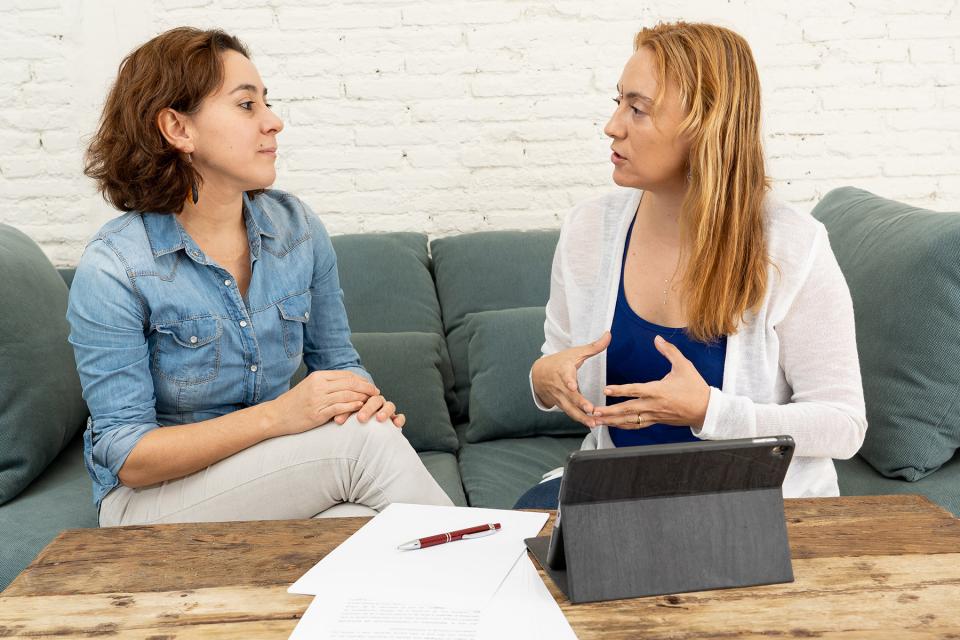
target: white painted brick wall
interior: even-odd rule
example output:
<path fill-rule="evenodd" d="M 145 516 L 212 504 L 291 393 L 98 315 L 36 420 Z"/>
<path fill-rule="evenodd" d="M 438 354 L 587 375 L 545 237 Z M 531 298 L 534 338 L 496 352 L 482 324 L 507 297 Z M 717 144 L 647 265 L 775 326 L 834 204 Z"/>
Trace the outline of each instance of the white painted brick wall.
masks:
<path fill-rule="evenodd" d="M 314 0 L 0 0 L 0 222 L 11 223 L 38 240 L 56 264 L 76 264 L 87 238 L 113 214 L 81 172 L 83 151 L 121 58 L 137 44 L 176 25 L 219 26 L 240 36 L 249 46 L 287 128 L 281 136 L 278 186 L 295 192 L 311 204 L 334 233 L 411 229 L 437 235 L 487 229 L 555 227 L 573 203 L 610 188 L 608 142 L 602 133 L 619 73 L 631 50 L 632 34 L 642 26 L 679 18 L 710 21 L 738 30 L 752 43 L 764 86 L 766 149 L 778 196 L 807 211 L 831 188 L 852 184 L 894 199 L 943 210 L 960 210 L 960 0 L 693 1 L 439 0 L 356 0 L 337 2 Z"/>

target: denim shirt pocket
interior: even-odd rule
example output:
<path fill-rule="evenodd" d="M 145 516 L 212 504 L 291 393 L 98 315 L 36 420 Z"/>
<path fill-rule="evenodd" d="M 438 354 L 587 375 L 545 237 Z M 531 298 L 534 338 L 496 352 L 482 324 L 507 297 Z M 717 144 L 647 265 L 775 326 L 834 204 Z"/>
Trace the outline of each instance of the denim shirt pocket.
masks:
<path fill-rule="evenodd" d="M 220 366 L 222 325 L 218 318 L 206 317 L 175 322 L 154 324 L 154 329 L 158 334 L 153 360 L 154 369 L 162 377 L 181 385 L 198 384 L 211 381 L 217 377 Z"/>
<path fill-rule="evenodd" d="M 310 290 L 303 293 L 288 297 L 277 303 L 281 321 L 284 346 L 287 356 L 292 358 L 301 356 L 303 352 L 304 337 L 305 327 L 309 320 L 312 298 Z"/>

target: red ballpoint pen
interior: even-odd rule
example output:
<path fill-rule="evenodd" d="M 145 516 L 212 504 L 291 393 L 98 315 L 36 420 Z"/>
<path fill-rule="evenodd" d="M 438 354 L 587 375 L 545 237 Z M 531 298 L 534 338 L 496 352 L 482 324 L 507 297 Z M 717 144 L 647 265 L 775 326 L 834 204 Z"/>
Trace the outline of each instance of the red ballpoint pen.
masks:
<path fill-rule="evenodd" d="M 491 523 L 454 531 L 425 537 L 417 539 L 398 545 L 398 550 L 414 550 L 464 539 L 472 539 L 486 536 L 494 533 L 501 528 L 501 523 Z"/>

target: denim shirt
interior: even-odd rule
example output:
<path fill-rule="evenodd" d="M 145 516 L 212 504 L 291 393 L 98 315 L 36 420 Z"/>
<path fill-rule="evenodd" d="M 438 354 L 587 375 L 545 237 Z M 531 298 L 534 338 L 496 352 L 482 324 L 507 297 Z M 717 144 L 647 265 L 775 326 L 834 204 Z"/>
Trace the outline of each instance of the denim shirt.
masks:
<path fill-rule="evenodd" d="M 84 396 L 91 416 L 84 434 L 84 461 L 93 481 L 96 506 L 119 483 L 118 472 L 140 438 L 155 428 L 207 420 L 275 398 L 289 389 L 289 380 L 303 359 L 308 371 L 349 369 L 369 379 L 351 342 L 333 248 L 325 228 L 308 207 L 294 196 L 278 191 L 268 191 L 253 198 L 243 197 L 243 213 L 249 243 L 252 273 L 246 299 L 242 298 L 232 275 L 205 255 L 173 214 L 129 212 L 107 223 L 88 244 L 80 261 L 70 291 L 67 319 Z"/>

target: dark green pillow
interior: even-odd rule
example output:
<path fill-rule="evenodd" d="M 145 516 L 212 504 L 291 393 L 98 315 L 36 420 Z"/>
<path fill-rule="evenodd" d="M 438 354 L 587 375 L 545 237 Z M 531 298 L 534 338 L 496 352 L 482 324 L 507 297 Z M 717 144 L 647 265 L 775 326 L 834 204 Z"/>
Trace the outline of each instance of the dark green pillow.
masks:
<path fill-rule="evenodd" d="M 545 305 L 549 296 L 551 265 L 560 230 L 540 230 L 536 231 L 500 231 L 472 233 L 439 238 L 430 243 L 437 293 L 440 303 L 455 381 L 456 405 L 451 405 L 457 420 L 467 420 L 470 383 L 465 322 L 466 314 L 483 311 Z"/>
<path fill-rule="evenodd" d="M 467 316 L 468 356 L 470 374 L 469 423 L 465 433 L 468 442 L 474 443 L 504 438 L 514 438 L 547 435 L 587 435 L 588 429 L 560 412 L 545 412 L 538 409 L 532 398 L 529 381 L 529 371 L 535 360 L 540 357 L 544 336 L 545 307 L 525 307 L 521 308 L 473 313 Z"/>
<path fill-rule="evenodd" d="M 67 340 L 69 328 L 65 318 L 68 294 L 66 284 L 39 247 L 23 233 L 7 225 L 0 225 L 0 371 L 0 504 L 6 503 L 28 486 L 48 465 L 71 439 L 88 415 L 82 396 L 72 349 Z"/>
<path fill-rule="evenodd" d="M 442 338 L 439 334 L 419 332 L 397 332 L 393 333 L 353 333 L 351 339 L 364 367 L 371 375 L 384 396 L 396 404 L 398 411 L 407 417 L 403 432 L 417 452 L 438 451 L 454 453 L 458 450 L 458 439 L 451 422 L 444 396 L 444 386 L 440 369 L 442 358 Z M 302 364 L 291 380 L 291 387 L 301 381 L 307 371 Z"/>
<path fill-rule="evenodd" d="M 932 473 L 951 458 L 960 444 L 960 412 L 957 405 L 960 383 L 960 215 L 934 212 L 887 200 L 861 190 L 847 187 L 828 192 L 812 214 L 826 225 L 832 247 L 850 290 L 855 314 L 857 343 L 863 381 L 868 427 L 860 454 L 882 475 L 916 481 Z"/>

